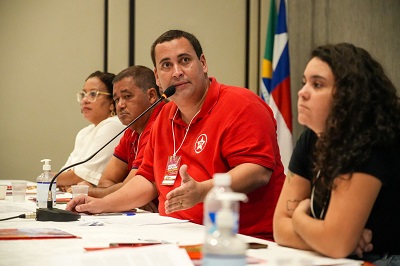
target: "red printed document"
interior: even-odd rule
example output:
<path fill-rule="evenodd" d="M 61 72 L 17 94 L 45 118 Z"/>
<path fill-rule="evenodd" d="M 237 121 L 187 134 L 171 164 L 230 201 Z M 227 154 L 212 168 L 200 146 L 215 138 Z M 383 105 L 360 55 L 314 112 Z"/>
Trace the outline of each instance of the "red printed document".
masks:
<path fill-rule="evenodd" d="M 24 239 L 22 240 L 35 239 L 46 239 L 69 238 L 78 238 L 78 237 L 67 232 L 58 229 L 52 228 L 18 228 L 20 229 L 13 228 L 4 229 L 0 229 L 0 240 L 19 240 Z"/>

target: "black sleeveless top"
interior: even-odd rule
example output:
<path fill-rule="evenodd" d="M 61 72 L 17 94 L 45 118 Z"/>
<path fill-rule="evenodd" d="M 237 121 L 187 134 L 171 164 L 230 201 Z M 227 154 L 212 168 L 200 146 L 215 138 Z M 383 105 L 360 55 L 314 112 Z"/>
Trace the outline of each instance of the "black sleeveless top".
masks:
<path fill-rule="evenodd" d="M 374 247 L 372 253 L 379 254 L 383 254 L 387 252 L 391 254 L 400 254 L 400 214 L 399 216 L 400 206 L 400 139 L 397 143 L 386 148 L 376 148 L 371 151 L 371 155 L 361 164 L 353 168 L 354 172 L 362 172 L 373 176 L 379 179 L 382 183 L 382 187 L 379 193 L 365 227 L 372 230 L 372 243 Z M 289 166 L 290 171 L 309 180 L 311 185 L 313 179 L 312 168 L 313 158 L 312 156 L 317 138 L 316 134 L 310 129 L 306 129 L 299 138 L 294 149 Z M 316 215 L 318 217 L 322 209 L 315 209 Z"/>

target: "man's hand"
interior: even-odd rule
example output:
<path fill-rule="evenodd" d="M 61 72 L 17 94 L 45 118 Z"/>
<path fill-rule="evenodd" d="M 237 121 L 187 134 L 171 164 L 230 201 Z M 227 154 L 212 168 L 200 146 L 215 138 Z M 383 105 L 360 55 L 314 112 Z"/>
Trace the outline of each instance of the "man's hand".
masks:
<path fill-rule="evenodd" d="M 93 214 L 102 212 L 102 208 L 101 199 L 99 199 L 93 198 L 85 195 L 81 195 L 71 199 L 66 206 L 66 210 L 74 211 L 79 212 L 91 213 Z"/>
<path fill-rule="evenodd" d="M 68 186 L 58 186 L 57 184 L 57 187 L 60 191 L 65 192 L 72 193 L 72 191 L 71 186 L 67 185 Z"/>
<path fill-rule="evenodd" d="M 90 187 L 88 188 L 93 187 L 97 187 L 91 183 L 84 180 L 83 181 L 76 183 L 79 185 L 87 185 Z"/>
<path fill-rule="evenodd" d="M 198 203 L 203 201 L 206 193 L 208 192 L 200 182 L 196 182 L 187 172 L 187 165 L 182 165 L 179 171 L 182 181 L 181 186 L 169 192 L 166 197 L 165 207 L 166 215 L 180 210 L 187 209 L 192 207 Z"/>

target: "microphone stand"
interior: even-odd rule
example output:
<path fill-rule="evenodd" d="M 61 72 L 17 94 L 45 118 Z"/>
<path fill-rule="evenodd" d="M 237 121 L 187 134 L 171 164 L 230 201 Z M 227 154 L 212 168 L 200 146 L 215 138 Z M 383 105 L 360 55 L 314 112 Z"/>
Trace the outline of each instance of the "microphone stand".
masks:
<path fill-rule="evenodd" d="M 38 208 L 36 212 L 36 220 L 41 221 L 74 221 L 78 220 L 81 216 L 79 214 L 64 210 L 53 208 L 52 186 L 56 178 L 62 173 L 66 170 L 78 165 L 82 164 L 90 160 L 95 156 L 128 128 L 145 114 L 156 105 L 161 101 L 169 97 L 174 94 L 176 89 L 174 86 L 169 86 L 165 91 L 163 95 L 143 112 L 131 122 L 121 131 L 110 140 L 98 150 L 93 154 L 84 160 L 65 167 L 58 172 L 52 179 L 49 185 L 48 195 L 47 200 L 47 208 Z"/>

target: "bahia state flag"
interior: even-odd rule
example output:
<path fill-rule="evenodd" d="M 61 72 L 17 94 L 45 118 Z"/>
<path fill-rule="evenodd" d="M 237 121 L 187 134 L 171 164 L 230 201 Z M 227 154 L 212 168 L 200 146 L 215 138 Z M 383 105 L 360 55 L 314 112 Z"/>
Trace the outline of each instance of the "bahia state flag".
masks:
<path fill-rule="evenodd" d="M 265 52 L 262 67 L 262 77 L 260 91 L 260 95 L 269 105 L 273 111 L 277 124 L 278 145 L 279 145 L 282 161 L 285 168 L 285 173 L 287 173 L 289 161 L 293 150 L 292 127 L 292 114 L 291 105 L 290 82 L 290 68 L 289 59 L 288 36 L 286 22 L 286 13 L 285 0 L 281 0 L 277 18 L 275 0 L 271 0 L 270 11 Z"/>

